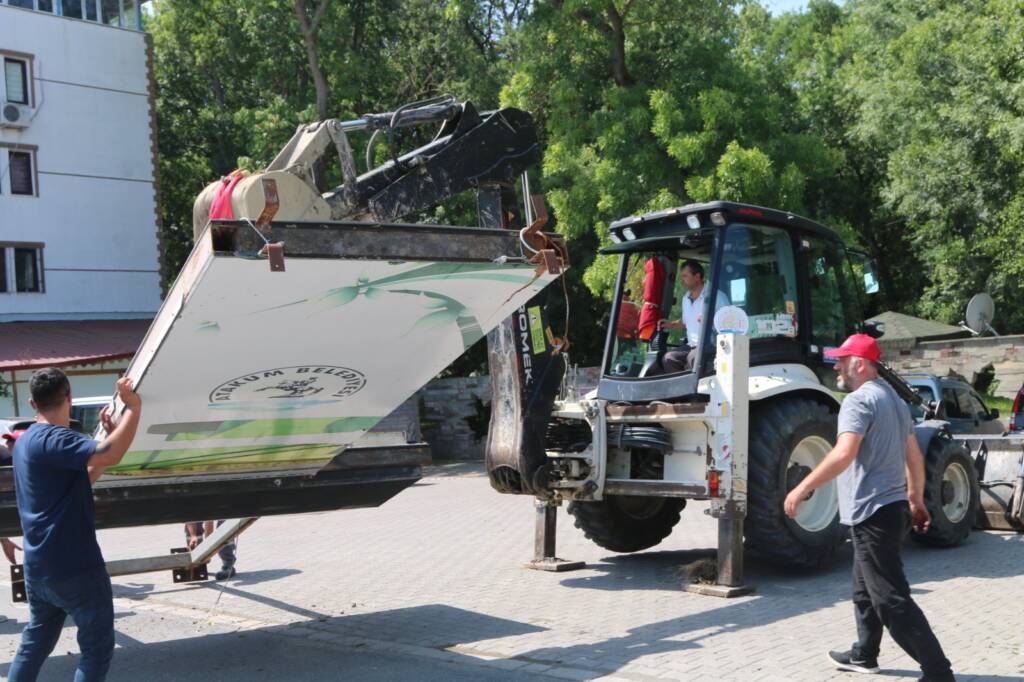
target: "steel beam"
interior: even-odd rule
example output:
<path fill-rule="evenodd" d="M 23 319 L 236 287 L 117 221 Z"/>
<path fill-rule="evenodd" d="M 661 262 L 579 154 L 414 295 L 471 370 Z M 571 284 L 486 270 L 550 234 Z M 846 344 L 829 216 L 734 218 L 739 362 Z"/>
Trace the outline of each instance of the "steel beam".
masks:
<path fill-rule="evenodd" d="M 528 569 L 556 572 L 562 572 L 579 569 L 585 567 L 585 561 L 570 561 L 556 557 L 556 538 L 558 502 L 546 499 L 535 499 L 535 522 L 534 559 L 523 566 Z"/>

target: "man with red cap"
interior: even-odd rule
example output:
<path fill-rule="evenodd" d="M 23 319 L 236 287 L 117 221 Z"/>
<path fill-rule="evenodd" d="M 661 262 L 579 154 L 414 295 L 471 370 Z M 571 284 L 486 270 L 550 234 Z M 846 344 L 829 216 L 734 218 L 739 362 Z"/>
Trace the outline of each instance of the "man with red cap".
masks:
<path fill-rule="evenodd" d="M 838 348 L 826 352 L 826 357 L 835 358 L 838 388 L 851 392 L 843 402 L 839 413 L 837 443 L 822 462 L 787 494 L 783 507 L 788 516 L 795 517 L 799 506 L 816 488 L 833 479 L 837 479 L 841 523 L 850 526 L 854 552 L 853 593 L 858 639 L 849 651 L 829 651 L 829 660 L 840 670 L 876 674 L 883 626 L 896 642 L 921 665 L 924 681 L 931 682 L 955 680 L 949 663 L 923 613 L 912 599 L 900 556 L 902 544 L 911 526 L 918 533 L 927 532 L 931 519 L 924 505 L 924 459 L 915 437 L 910 409 L 878 374 L 877 367 L 881 354 L 875 339 L 865 334 L 853 334 Z"/>

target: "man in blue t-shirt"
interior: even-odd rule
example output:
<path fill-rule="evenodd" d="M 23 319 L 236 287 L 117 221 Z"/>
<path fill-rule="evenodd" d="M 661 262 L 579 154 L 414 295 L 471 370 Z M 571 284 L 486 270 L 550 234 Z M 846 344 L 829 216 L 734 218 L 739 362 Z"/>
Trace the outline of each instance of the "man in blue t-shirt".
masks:
<path fill-rule="evenodd" d="M 838 388 L 851 392 L 841 404 L 836 445 L 810 474 L 797 484 L 784 500 L 785 514 L 794 519 L 800 504 L 818 487 L 835 478 L 839 489 L 840 522 L 850 527 L 854 553 L 853 594 L 858 640 L 849 650 L 828 652 L 829 660 L 840 670 L 864 673 L 877 673 L 883 625 L 898 645 L 921 665 L 924 682 L 952 682 L 954 678 L 950 665 L 924 614 L 912 599 L 900 556 L 902 544 L 911 526 L 917 532 L 926 533 L 932 520 L 924 504 L 924 459 L 915 437 L 909 408 L 878 374 L 877 367 L 881 353 L 875 339 L 865 334 L 853 334 L 838 348 L 827 352 L 826 356 L 837 359 Z"/>
<path fill-rule="evenodd" d="M 96 537 L 91 484 L 109 467 L 119 463 L 132 442 L 140 419 L 141 401 L 127 378 L 117 380 L 117 395 L 124 407 L 116 426 L 105 408 L 100 417 L 107 436 L 100 443 L 70 430 L 71 391 L 68 379 L 59 369 L 47 368 L 34 372 L 29 383 L 32 407 L 37 411 L 36 422 L 17 440 L 13 452 L 16 497 L 23 533 L 25 580 L 30 616 L 8 674 L 11 682 L 35 681 L 42 665 L 58 641 L 66 616 L 70 614 L 78 629 L 78 640 L 82 654 L 75 678 L 76 682 L 104 680 L 114 650 L 112 587 Z"/>

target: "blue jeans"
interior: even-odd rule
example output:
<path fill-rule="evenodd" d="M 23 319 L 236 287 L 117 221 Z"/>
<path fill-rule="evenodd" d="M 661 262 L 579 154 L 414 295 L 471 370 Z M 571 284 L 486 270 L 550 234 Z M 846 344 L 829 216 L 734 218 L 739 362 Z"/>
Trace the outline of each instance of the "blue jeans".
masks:
<path fill-rule="evenodd" d="M 67 615 L 71 616 L 78 629 L 77 639 L 81 650 L 81 657 L 76 671 L 75 682 L 99 682 L 105 679 L 112 658 L 114 646 L 113 611 L 111 582 L 104 566 L 64 579 L 32 579 L 27 576 L 25 585 L 29 605 L 30 619 L 22 634 L 21 642 L 9 670 L 9 682 L 35 682 L 44 661 L 56 646 Z"/>

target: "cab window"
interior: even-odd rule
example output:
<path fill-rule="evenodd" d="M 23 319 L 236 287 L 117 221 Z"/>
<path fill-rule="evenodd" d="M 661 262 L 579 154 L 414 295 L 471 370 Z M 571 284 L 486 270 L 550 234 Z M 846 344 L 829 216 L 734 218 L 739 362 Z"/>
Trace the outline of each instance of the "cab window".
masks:
<path fill-rule="evenodd" d="M 783 230 L 771 227 L 734 224 L 727 229 L 723 248 L 718 287 L 715 308 L 719 308 L 722 300 L 743 310 L 749 319 L 749 335 L 753 338 L 779 337 L 794 338 L 798 332 L 798 295 L 791 237 Z"/>
<path fill-rule="evenodd" d="M 810 304 L 812 343 L 823 346 L 838 346 L 855 329 L 859 322 L 858 300 L 850 265 L 844 251 L 836 243 L 816 238 L 805 238 L 803 243 L 808 273 L 808 288 Z"/>

